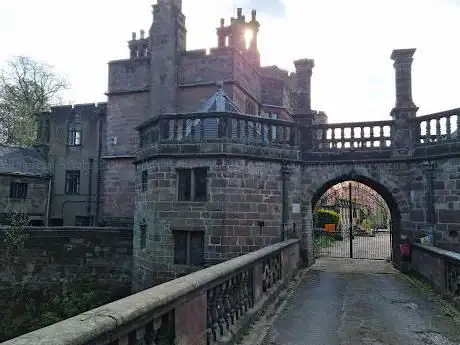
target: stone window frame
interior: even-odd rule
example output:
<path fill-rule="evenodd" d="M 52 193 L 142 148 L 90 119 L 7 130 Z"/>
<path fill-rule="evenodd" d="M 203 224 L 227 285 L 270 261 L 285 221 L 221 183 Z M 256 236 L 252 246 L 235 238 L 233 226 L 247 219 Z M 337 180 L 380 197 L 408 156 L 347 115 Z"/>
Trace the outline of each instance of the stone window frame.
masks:
<path fill-rule="evenodd" d="M 177 178 L 176 180 L 177 200 L 180 202 L 204 202 L 208 201 L 208 175 L 209 167 L 195 167 L 193 168 L 177 168 L 176 171 Z M 204 172 L 204 196 L 197 192 L 197 174 L 198 170 Z M 189 189 L 188 193 L 184 188 Z M 197 194 L 201 195 L 197 198 Z"/>
<path fill-rule="evenodd" d="M 72 119 L 69 122 L 68 126 L 68 130 L 67 145 L 70 146 L 81 146 L 82 142 L 82 129 L 81 122 L 79 116 L 75 115 L 74 115 Z"/>
<path fill-rule="evenodd" d="M 143 170 L 141 173 L 141 191 L 144 192 L 148 190 L 148 170 Z"/>
<path fill-rule="evenodd" d="M 80 193 L 80 187 L 81 177 L 80 170 L 66 170 L 65 173 L 65 195 L 79 195 Z"/>
<path fill-rule="evenodd" d="M 202 229 L 172 229 L 174 249 L 174 264 L 177 265 L 199 267 L 205 266 L 205 260 L 204 256 L 205 252 L 205 231 Z M 183 242 L 182 255 L 178 249 L 178 243 L 180 239 Z M 193 242 L 198 240 L 199 248 L 195 247 Z M 195 242 L 196 246 L 197 242 Z"/>
<path fill-rule="evenodd" d="M 10 182 L 10 191 L 9 195 L 10 199 L 15 200 L 23 200 L 27 199 L 28 191 L 28 183 L 22 182 Z"/>
<path fill-rule="evenodd" d="M 143 219 L 139 226 L 140 232 L 140 249 L 142 250 L 146 248 L 147 232 L 147 224 L 145 221 L 145 219 Z"/>

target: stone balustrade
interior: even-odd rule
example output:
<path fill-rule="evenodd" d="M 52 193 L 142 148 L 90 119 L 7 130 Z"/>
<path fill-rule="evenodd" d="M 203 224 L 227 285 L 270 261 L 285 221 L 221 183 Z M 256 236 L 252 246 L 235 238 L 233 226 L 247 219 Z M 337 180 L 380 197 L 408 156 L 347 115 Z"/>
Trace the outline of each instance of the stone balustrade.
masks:
<path fill-rule="evenodd" d="M 392 143 L 392 121 L 376 121 L 372 122 L 341 123 L 331 124 L 314 125 L 312 128 L 313 138 L 313 150 L 344 150 L 389 149 Z"/>
<path fill-rule="evenodd" d="M 300 253 L 299 240 L 295 239 L 275 244 L 256 251 L 210 267 L 154 287 L 76 316 L 3 343 L 3 345 L 106 345 L 139 345 L 168 344 L 185 345 L 224 344 L 237 339 L 267 301 L 274 297 L 281 286 L 297 269 L 300 262 Z"/>
<path fill-rule="evenodd" d="M 298 127 L 296 123 L 280 120 L 264 118 L 256 116 L 233 113 L 212 112 L 210 113 L 199 113 L 164 115 L 159 116 L 138 128 L 140 132 L 140 144 L 141 148 L 158 143 L 205 143 L 220 141 L 257 145 L 281 147 L 293 147 L 297 146 L 299 142 Z"/>
<path fill-rule="evenodd" d="M 416 148 L 413 155 L 418 157 L 438 155 L 440 151 L 446 153 L 453 153 L 458 151 L 454 144 L 460 139 L 458 132 L 460 108 L 409 119 L 403 124 L 394 120 L 383 121 L 319 124 L 308 126 L 300 123 L 235 113 L 198 113 L 161 115 L 138 127 L 140 134 L 140 149 L 138 153 L 138 160 L 157 155 L 173 154 L 190 155 L 207 153 L 214 154 L 257 156 L 269 157 L 273 159 L 292 160 L 306 159 L 315 160 L 319 154 L 324 159 L 338 159 L 371 158 L 390 159 L 394 150 L 406 149 L 408 145 Z M 407 137 L 396 139 L 396 132 L 407 133 Z M 400 129 L 396 126 L 409 126 Z"/>
<path fill-rule="evenodd" d="M 414 125 L 416 129 L 416 144 L 420 145 L 445 142 L 459 140 L 458 129 L 460 126 L 460 108 L 450 110 L 414 118 Z"/>

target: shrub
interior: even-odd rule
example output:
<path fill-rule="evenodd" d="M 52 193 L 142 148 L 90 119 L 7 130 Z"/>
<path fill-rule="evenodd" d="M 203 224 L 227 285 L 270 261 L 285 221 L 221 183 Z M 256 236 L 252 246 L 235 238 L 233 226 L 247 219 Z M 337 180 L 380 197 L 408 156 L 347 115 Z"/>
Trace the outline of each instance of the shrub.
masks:
<path fill-rule="evenodd" d="M 336 224 L 336 225 L 340 224 L 341 217 L 340 216 L 337 212 L 331 210 L 323 209 L 319 209 L 315 211 L 314 215 L 315 223 L 315 227 L 324 228 L 326 223 L 327 224 Z"/>

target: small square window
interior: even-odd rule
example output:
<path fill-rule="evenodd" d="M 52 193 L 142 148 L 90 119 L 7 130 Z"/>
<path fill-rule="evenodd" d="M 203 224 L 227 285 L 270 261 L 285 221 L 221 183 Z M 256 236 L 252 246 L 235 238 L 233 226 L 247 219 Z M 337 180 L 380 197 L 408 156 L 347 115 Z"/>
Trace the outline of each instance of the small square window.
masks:
<path fill-rule="evenodd" d="M 174 263 L 180 265 L 203 266 L 205 262 L 204 261 L 204 232 L 200 231 L 190 231 L 177 230 L 173 231 L 174 239 Z"/>
<path fill-rule="evenodd" d="M 178 201 L 188 201 L 203 202 L 207 200 L 207 180 L 208 168 L 202 168 L 186 169 L 180 169 L 177 171 L 178 175 L 178 180 L 177 184 L 178 192 Z"/>
<path fill-rule="evenodd" d="M 28 185 L 27 183 L 23 183 L 11 182 L 10 185 L 10 198 L 13 199 L 27 199 Z"/>

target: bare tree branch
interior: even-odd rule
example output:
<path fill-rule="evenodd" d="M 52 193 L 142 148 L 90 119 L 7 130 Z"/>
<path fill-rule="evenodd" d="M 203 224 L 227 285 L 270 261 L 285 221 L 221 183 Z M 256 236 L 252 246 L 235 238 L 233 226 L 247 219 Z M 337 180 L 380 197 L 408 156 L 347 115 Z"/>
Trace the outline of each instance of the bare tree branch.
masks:
<path fill-rule="evenodd" d="M 4 141 L 8 144 L 12 144 L 24 146 L 30 145 L 34 143 L 36 138 L 35 134 L 36 126 L 35 114 L 48 110 L 51 106 L 60 102 L 60 92 L 69 87 L 65 79 L 59 76 L 53 71 L 53 67 L 47 64 L 35 61 L 28 57 L 21 56 L 10 59 L 7 64 L 7 67 L 0 72 L 0 132 L 7 132 Z"/>

